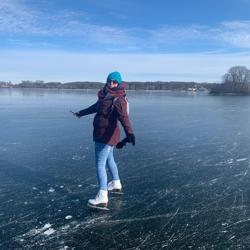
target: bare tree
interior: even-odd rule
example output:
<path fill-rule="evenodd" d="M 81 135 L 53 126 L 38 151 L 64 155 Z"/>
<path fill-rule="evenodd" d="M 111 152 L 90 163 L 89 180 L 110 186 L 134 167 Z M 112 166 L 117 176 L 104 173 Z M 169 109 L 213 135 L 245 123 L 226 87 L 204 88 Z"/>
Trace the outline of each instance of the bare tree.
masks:
<path fill-rule="evenodd" d="M 232 93 L 230 94 L 250 94 L 250 71 L 247 67 L 243 66 L 234 66 L 229 69 L 227 73 L 223 75 L 222 80 L 222 84 L 217 84 L 212 87 L 210 91 L 210 93 L 215 94 Z"/>
<path fill-rule="evenodd" d="M 241 93 L 249 93 L 250 87 L 250 71 L 247 67 L 243 66 L 233 66 L 235 67 L 231 67 L 228 71 L 223 77 L 223 82 L 222 86 L 221 86 L 224 92 Z"/>
<path fill-rule="evenodd" d="M 235 67 L 231 67 L 228 71 L 223 77 L 223 83 L 228 84 L 226 83 L 231 83 L 235 85 L 242 84 L 249 84 L 250 82 L 250 71 L 247 67 L 243 66 L 233 66 Z"/>

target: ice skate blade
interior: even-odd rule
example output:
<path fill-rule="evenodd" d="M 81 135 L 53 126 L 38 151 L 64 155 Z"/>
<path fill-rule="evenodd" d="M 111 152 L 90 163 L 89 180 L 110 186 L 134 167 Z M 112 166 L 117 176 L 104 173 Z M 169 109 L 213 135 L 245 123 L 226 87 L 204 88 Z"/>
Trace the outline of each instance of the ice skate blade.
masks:
<path fill-rule="evenodd" d="M 93 205 L 89 203 L 88 202 L 87 206 L 93 209 L 95 209 L 99 210 L 110 211 L 108 210 L 110 209 L 105 206 L 101 206 Z"/>

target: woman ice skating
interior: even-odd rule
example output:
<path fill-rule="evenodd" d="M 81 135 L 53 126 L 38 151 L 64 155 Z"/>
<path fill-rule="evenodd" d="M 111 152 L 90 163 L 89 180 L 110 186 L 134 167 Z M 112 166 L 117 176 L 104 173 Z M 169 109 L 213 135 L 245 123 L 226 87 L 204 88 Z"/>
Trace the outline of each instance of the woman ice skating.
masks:
<path fill-rule="evenodd" d="M 122 187 L 118 172 L 117 164 L 114 159 L 113 153 L 114 147 L 118 144 L 118 148 L 120 148 L 118 142 L 120 141 L 120 132 L 118 122 L 119 121 L 124 129 L 126 136 L 125 141 L 135 146 L 135 138 L 128 114 L 127 108 L 128 104 L 126 99 L 125 84 L 122 80 L 120 72 L 113 72 L 108 75 L 105 86 L 98 92 L 98 99 L 96 103 L 91 106 L 76 113 L 73 113 L 79 118 L 96 112 L 93 123 L 94 128 L 93 135 L 93 139 L 95 143 L 95 152 L 96 164 L 97 178 L 99 185 L 99 190 L 95 198 L 89 199 L 88 204 L 90 207 L 103 209 L 107 208 L 108 200 L 108 191 L 121 191 Z M 108 183 L 107 181 L 106 162 L 112 175 L 112 181 Z"/>

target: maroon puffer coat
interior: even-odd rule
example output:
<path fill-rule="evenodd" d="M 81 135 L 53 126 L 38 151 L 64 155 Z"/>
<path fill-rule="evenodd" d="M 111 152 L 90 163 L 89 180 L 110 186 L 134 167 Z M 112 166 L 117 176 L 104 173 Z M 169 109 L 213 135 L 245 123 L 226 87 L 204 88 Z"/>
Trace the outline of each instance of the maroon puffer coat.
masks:
<path fill-rule="evenodd" d="M 86 109 L 79 111 L 79 115 L 83 116 L 94 113 L 96 113 L 93 123 L 94 129 L 93 136 L 93 140 L 97 142 L 104 143 L 109 145 L 114 146 L 120 141 L 120 131 L 118 123 L 118 119 L 120 121 L 125 131 L 126 135 L 133 133 L 132 127 L 128 116 L 127 109 L 127 102 L 125 98 L 126 95 L 125 90 L 125 83 L 122 83 L 116 88 L 111 89 L 107 86 L 106 86 L 98 92 L 98 101 L 94 104 Z"/>

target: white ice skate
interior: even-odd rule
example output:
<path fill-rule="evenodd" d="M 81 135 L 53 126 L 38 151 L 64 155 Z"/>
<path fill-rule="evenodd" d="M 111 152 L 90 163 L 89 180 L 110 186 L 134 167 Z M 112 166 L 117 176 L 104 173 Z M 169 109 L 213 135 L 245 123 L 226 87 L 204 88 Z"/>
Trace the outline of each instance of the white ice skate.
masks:
<path fill-rule="evenodd" d="M 88 206 L 95 209 L 108 210 L 110 209 L 107 208 L 108 200 L 108 191 L 104 190 L 99 190 L 99 191 L 96 196 L 95 199 L 89 199 L 88 204 Z"/>
<path fill-rule="evenodd" d="M 122 190 L 122 186 L 120 180 L 114 180 L 108 183 L 108 190 L 110 193 L 117 194 L 123 194 Z"/>

